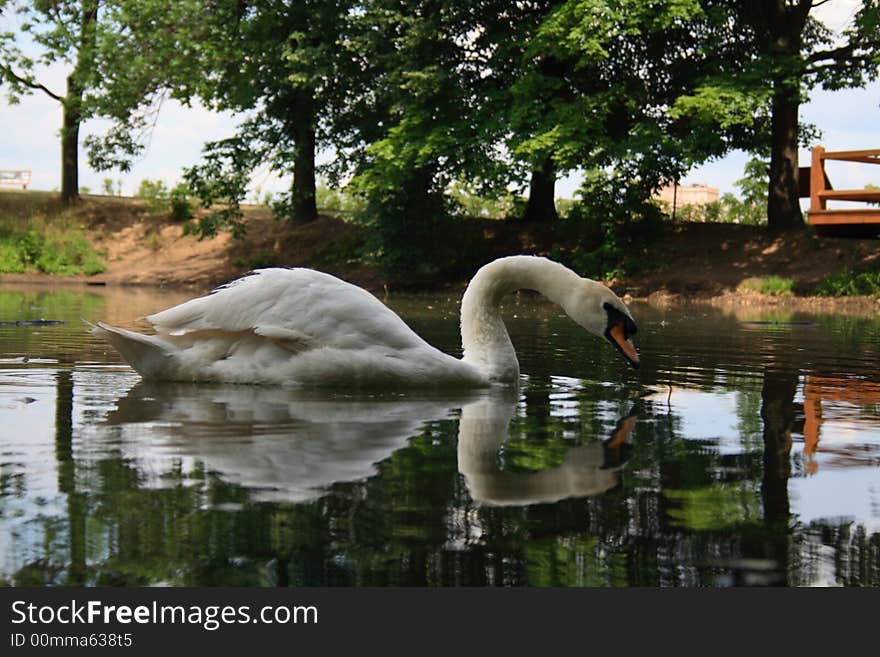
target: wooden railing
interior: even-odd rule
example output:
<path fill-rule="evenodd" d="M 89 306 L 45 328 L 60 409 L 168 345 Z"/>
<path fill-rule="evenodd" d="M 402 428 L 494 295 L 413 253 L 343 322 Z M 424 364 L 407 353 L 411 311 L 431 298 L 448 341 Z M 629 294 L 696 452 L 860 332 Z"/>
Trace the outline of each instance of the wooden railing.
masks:
<path fill-rule="evenodd" d="M 852 201 L 874 203 L 880 203 L 880 189 L 834 190 L 825 170 L 825 161 L 829 160 L 857 162 L 871 164 L 880 164 L 880 149 L 827 152 L 820 146 L 812 148 L 811 168 L 801 171 L 802 175 L 808 172 L 810 206 L 808 222 L 815 225 L 880 224 L 880 207 L 868 208 L 827 208 L 828 201 Z M 802 184 L 802 196 L 804 191 Z"/>

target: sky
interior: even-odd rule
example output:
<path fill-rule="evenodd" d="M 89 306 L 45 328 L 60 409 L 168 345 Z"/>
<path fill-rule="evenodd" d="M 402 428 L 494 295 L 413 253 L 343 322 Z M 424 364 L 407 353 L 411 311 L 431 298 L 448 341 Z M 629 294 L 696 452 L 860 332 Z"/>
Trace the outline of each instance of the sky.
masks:
<path fill-rule="evenodd" d="M 198 163 L 204 142 L 234 135 L 238 120 L 233 114 L 210 111 L 198 103 L 186 107 L 170 99 L 164 103 L 154 128 L 147 153 L 136 162 L 129 173 L 92 171 L 82 148 L 80 159 L 80 185 L 100 194 L 106 177 L 122 183 L 122 194 L 133 195 L 142 179 L 162 180 L 171 187 L 180 180 L 183 168 Z M 41 92 L 35 92 L 17 105 L 9 105 L 5 96 L 0 93 L 0 169 L 32 169 L 32 189 L 52 190 L 60 188 L 60 141 L 61 111 L 58 103 Z M 809 102 L 801 106 L 801 121 L 814 123 L 822 132 L 819 142 L 828 150 L 843 150 L 880 148 L 880 82 L 874 82 L 865 88 L 832 92 L 814 89 Z M 738 151 L 693 170 L 682 180 L 682 184 L 704 184 L 719 188 L 721 193 L 737 193 L 735 182 L 741 177 L 748 154 Z M 870 183 L 880 186 L 880 167 L 856 163 L 828 162 L 826 168 L 833 185 L 839 189 L 861 188 Z M 859 0 L 832 0 L 813 11 L 829 27 L 840 30 L 852 16 Z M 262 168 L 252 176 L 251 198 L 259 198 L 266 192 L 275 192 L 287 189 L 290 183 Z M 56 64 L 39 72 L 37 79 L 55 92 L 63 91 L 67 71 L 64 65 Z M 575 174 L 560 180 L 557 185 L 557 197 L 572 198 L 579 185 L 579 177 Z M 89 121 L 81 129 L 81 137 L 101 130 L 101 122 Z M 810 150 L 802 149 L 800 153 L 801 166 L 809 166 Z M 9 28 L 8 20 L 0 16 L 0 30 Z"/>

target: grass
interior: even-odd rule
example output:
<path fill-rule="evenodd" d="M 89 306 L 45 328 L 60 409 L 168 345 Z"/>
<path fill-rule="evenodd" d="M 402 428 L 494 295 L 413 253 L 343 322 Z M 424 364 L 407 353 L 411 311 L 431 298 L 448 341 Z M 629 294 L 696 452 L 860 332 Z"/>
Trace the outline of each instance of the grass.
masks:
<path fill-rule="evenodd" d="M 857 271 L 845 268 L 826 277 L 817 285 L 814 291 L 818 296 L 880 296 L 880 269 Z"/>
<path fill-rule="evenodd" d="M 16 273 L 39 272 L 66 276 L 82 274 L 93 275 L 105 271 L 105 266 L 100 255 L 87 238 L 84 230 L 73 213 L 62 209 L 50 199 L 42 199 L 34 196 L 35 202 L 27 204 L 0 204 L 0 273 Z"/>
<path fill-rule="evenodd" d="M 741 290 L 754 291 L 767 295 L 774 296 L 792 296 L 794 293 L 794 281 L 789 278 L 772 275 L 771 276 L 751 278 L 745 280 L 739 286 Z"/>

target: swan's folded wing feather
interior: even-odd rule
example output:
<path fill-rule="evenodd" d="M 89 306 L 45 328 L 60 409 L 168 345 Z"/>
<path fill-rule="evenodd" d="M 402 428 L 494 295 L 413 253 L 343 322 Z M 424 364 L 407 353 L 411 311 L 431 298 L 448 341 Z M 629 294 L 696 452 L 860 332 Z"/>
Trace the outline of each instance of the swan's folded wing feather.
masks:
<path fill-rule="evenodd" d="M 256 326 L 252 331 L 257 335 L 267 338 L 276 342 L 286 350 L 292 353 L 299 353 L 318 346 L 311 337 L 300 332 L 275 326 Z"/>
<path fill-rule="evenodd" d="M 367 291 L 327 274 L 307 269 L 273 269 L 258 270 L 208 294 L 147 317 L 159 334 L 181 335 L 200 330 L 250 331 L 274 340 L 287 341 L 305 348 L 322 347 L 357 348 L 367 345 L 378 347 L 384 345 L 392 349 L 422 346 L 426 344 L 393 312 Z"/>

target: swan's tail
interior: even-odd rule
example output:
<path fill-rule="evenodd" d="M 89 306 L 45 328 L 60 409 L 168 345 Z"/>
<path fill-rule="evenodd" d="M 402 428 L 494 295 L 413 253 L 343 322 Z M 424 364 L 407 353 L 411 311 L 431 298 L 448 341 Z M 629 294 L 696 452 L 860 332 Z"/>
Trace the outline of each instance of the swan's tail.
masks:
<path fill-rule="evenodd" d="M 146 335 L 113 326 L 99 321 L 96 325 L 90 325 L 92 334 L 106 339 L 122 356 L 136 370 L 145 378 L 160 378 L 162 373 L 166 371 L 172 354 L 173 347 L 156 336 Z"/>

